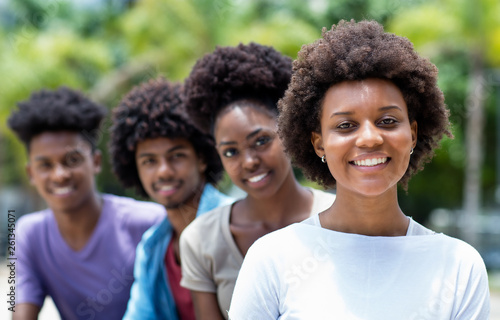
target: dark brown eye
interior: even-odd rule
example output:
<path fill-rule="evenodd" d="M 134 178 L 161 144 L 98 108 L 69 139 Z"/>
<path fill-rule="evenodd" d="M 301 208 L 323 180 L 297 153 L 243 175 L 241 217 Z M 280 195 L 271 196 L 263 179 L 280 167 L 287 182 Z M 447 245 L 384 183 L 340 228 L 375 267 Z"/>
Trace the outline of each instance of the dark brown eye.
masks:
<path fill-rule="evenodd" d="M 270 142 L 273 139 L 269 136 L 261 136 L 263 137 L 259 137 L 255 142 L 256 147 L 257 146 L 261 146 L 266 144 Z"/>
<path fill-rule="evenodd" d="M 342 129 L 351 129 L 353 126 L 353 124 L 346 122 L 342 123 L 337 126 L 337 128 Z"/>
<path fill-rule="evenodd" d="M 79 165 L 79 164 L 83 162 L 83 157 L 79 154 L 75 153 L 73 154 L 68 154 L 66 157 L 66 165 L 69 167 L 75 167 Z"/>
<path fill-rule="evenodd" d="M 233 148 L 229 148 L 225 150 L 224 150 L 222 154 L 224 155 L 222 156 L 229 158 L 233 157 L 238 153 L 237 149 Z"/>

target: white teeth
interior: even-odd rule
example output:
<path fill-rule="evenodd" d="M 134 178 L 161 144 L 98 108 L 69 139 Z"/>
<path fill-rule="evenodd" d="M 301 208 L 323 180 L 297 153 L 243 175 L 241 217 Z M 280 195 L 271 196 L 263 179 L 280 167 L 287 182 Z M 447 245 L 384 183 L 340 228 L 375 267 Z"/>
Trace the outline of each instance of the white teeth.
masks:
<path fill-rule="evenodd" d="M 263 173 L 265 174 L 258 175 L 248 179 L 249 181 L 253 183 L 257 182 L 261 180 L 265 177 L 266 177 L 268 173 Z"/>
<path fill-rule="evenodd" d="M 65 187 L 63 188 L 54 188 L 53 191 L 54 194 L 59 195 L 65 194 L 71 192 L 73 188 L 71 187 Z"/>
<path fill-rule="evenodd" d="M 170 191 L 174 189 L 174 187 L 172 186 L 162 186 L 158 189 L 161 191 Z"/>
<path fill-rule="evenodd" d="M 372 159 L 369 159 L 357 161 L 354 161 L 355 165 L 360 166 L 373 166 L 384 163 L 387 161 L 387 158 L 376 158 Z"/>

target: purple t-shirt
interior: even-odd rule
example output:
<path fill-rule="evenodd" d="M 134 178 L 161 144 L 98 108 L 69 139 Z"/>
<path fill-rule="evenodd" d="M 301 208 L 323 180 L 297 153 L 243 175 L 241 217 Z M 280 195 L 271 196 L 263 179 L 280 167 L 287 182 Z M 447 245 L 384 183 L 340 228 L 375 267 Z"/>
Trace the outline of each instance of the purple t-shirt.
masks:
<path fill-rule="evenodd" d="M 104 194 L 102 212 L 94 231 L 85 247 L 76 252 L 66 244 L 60 233 L 52 211 L 48 209 L 26 215 L 20 218 L 16 227 L 16 304 L 31 303 L 42 306 L 46 295 L 51 296 L 63 319 L 121 319 L 126 309 L 133 280 L 133 270 L 136 248 L 144 232 L 154 224 L 160 222 L 166 215 L 165 208 L 155 203 L 138 201 L 128 198 Z"/>

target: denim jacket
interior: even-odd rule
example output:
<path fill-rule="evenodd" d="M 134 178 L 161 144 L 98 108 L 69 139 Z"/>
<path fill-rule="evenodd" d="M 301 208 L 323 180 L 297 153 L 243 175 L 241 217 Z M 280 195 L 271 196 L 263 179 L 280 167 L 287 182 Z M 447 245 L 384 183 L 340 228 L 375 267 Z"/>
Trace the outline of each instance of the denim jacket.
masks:
<path fill-rule="evenodd" d="M 142 320 L 153 319 L 162 319 L 175 320 L 179 319 L 174 299 L 168 284 L 166 269 L 164 263 L 164 259 L 169 242 L 170 242 L 173 229 L 167 217 L 162 222 L 151 227 L 144 234 L 136 250 L 136 258 L 134 268 L 134 282 L 131 289 L 131 293 L 126 312 L 123 319 L 138 319 Z M 197 216 L 205 213 L 220 206 L 231 203 L 235 200 L 218 191 L 215 187 L 207 183 L 204 188 L 198 207 Z"/>

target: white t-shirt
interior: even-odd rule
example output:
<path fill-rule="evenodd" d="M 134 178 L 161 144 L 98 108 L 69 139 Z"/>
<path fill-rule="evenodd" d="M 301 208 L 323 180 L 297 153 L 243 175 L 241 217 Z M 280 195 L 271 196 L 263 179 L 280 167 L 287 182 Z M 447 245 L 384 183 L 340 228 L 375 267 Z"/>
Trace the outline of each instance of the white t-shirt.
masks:
<path fill-rule="evenodd" d="M 230 222 L 232 204 L 215 209 L 196 219 L 183 231 L 180 240 L 180 249 L 183 277 L 180 285 L 191 290 L 216 293 L 218 302 L 222 315 L 226 318 L 238 272 L 243 262 L 243 257 L 231 233 Z M 335 198 L 333 194 L 314 189 L 310 189 L 314 197 L 311 212 L 311 216 L 323 211 L 331 206 Z"/>
<path fill-rule="evenodd" d="M 342 319 L 399 320 L 450 319 L 477 320 L 488 319 L 490 307 L 487 273 L 481 257 L 474 248 L 460 240 L 432 232 L 410 219 L 407 236 L 393 237 L 378 237 L 338 232 L 321 227 L 318 216 L 314 216 L 301 223 L 295 224 L 267 235 L 255 242 L 246 255 L 236 283 L 229 314 L 230 319 Z"/>

